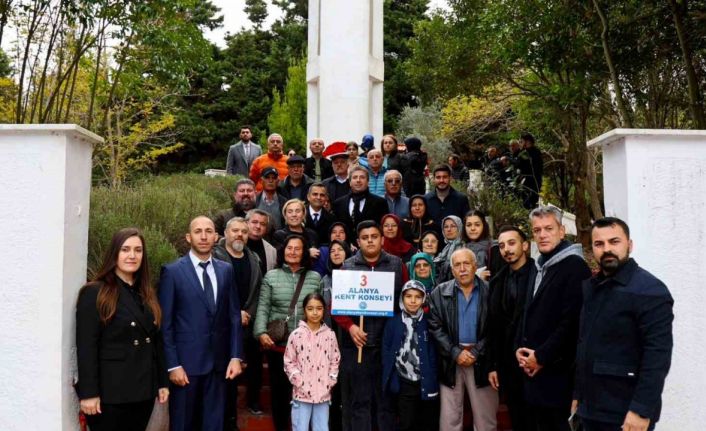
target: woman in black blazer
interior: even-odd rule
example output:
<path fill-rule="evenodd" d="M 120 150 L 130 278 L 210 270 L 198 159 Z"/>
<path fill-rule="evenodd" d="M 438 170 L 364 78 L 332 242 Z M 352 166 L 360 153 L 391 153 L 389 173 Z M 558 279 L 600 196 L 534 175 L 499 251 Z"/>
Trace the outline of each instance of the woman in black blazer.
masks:
<path fill-rule="evenodd" d="M 77 385 L 81 411 L 85 414 L 91 431 L 144 431 L 149 421 L 156 396 L 161 404 L 168 400 L 168 380 L 160 328 L 161 312 L 155 291 L 151 285 L 148 261 L 144 239 L 140 231 L 134 228 L 125 228 L 114 234 L 101 267 L 94 280 L 86 284 L 78 294 L 76 339 L 79 379 Z"/>

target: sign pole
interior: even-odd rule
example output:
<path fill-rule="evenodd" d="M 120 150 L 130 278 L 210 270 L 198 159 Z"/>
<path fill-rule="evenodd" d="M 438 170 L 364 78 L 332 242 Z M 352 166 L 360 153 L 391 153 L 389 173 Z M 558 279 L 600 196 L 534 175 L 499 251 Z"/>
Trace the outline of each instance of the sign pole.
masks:
<path fill-rule="evenodd" d="M 362 347 L 359 347 L 358 350 L 358 356 L 357 360 L 359 364 L 362 363 Z M 363 330 L 364 320 L 364 316 L 361 315 L 359 318 L 359 327 L 362 332 Z"/>

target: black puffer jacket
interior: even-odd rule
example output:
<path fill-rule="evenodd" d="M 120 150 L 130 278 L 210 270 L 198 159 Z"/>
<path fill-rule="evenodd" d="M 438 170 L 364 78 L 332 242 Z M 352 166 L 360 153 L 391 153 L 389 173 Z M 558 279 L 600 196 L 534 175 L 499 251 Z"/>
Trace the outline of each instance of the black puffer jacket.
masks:
<path fill-rule="evenodd" d="M 437 343 L 438 351 L 440 355 L 439 368 L 439 381 L 449 387 L 455 387 L 456 359 L 463 349 L 459 344 L 457 290 L 456 280 L 450 280 L 439 285 L 432 292 L 430 296 L 430 312 L 428 316 L 430 332 Z M 488 284 L 476 276 L 476 283 L 480 290 L 477 329 L 477 342 L 469 352 L 477 359 L 474 365 L 474 375 L 477 388 L 489 385 L 488 376 L 489 367 L 486 349 L 486 336 L 489 290 Z"/>

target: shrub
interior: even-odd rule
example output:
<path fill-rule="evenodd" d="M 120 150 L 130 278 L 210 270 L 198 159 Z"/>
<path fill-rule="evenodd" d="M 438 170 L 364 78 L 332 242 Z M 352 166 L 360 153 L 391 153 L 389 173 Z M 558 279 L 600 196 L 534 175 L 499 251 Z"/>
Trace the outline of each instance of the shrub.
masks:
<path fill-rule="evenodd" d="M 91 208 L 89 225 L 88 276 L 92 277 L 100 264 L 104 253 L 114 232 L 124 227 L 133 226 L 140 228 L 144 233 L 154 281 L 158 278 L 161 266 L 189 250 L 184 237 L 190 220 L 197 215 L 213 215 L 219 210 L 229 207 L 234 181 L 234 177 L 225 177 L 211 178 L 195 174 L 177 174 L 165 176 L 150 177 L 142 179 L 129 186 L 114 188 L 103 186 L 94 187 L 91 196 Z"/>
<path fill-rule="evenodd" d="M 492 218 L 492 223 L 491 230 L 494 236 L 499 228 L 505 225 L 513 225 L 521 227 L 525 232 L 529 234 L 528 211 L 524 208 L 520 199 L 509 190 L 502 187 L 484 177 L 483 185 L 479 190 L 469 193 L 469 203 L 471 209 L 477 209 L 482 211 L 488 216 Z M 461 183 L 457 183 L 453 186 L 458 190 L 463 190 Z"/>

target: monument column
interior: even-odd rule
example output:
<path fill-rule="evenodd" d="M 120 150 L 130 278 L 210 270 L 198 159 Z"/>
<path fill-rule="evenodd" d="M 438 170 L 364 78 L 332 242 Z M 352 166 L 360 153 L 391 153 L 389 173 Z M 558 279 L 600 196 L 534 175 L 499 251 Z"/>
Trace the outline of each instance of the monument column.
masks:
<path fill-rule="evenodd" d="M 706 303 L 706 202 L 706 130 L 689 130 L 615 129 L 588 142 L 588 146 L 601 147 L 603 152 L 604 201 L 606 215 L 619 217 L 628 223 L 634 243 L 633 256 L 638 263 L 665 283 L 673 295 L 675 319 L 673 324 L 674 344 L 672 363 L 663 394 L 663 411 L 657 428 L 676 431 L 701 429 L 706 420 L 706 412 L 702 404 L 703 382 L 706 382 L 706 367 L 701 365 L 706 354 L 703 334 L 706 327 L 706 314 L 703 310 Z"/>
<path fill-rule="evenodd" d="M 372 133 L 378 143 L 382 135 L 384 66 L 383 61 L 383 0 L 309 0 L 307 83 L 308 87 L 307 116 L 307 140 L 320 137 L 328 144 L 335 140 L 354 140 L 359 143 L 364 134 Z"/>
<path fill-rule="evenodd" d="M 75 352 L 75 309 L 78 290 L 86 281 L 87 244 L 93 144 L 103 141 L 100 137 L 75 125 L 0 125 L 0 209 L 0 225 L 4 231 L 0 251 L 3 279 L 0 303 L 0 349 L 2 356 L 0 371 L 0 416 L 3 430 L 78 430 L 78 404 L 72 384 L 76 375 Z"/>

